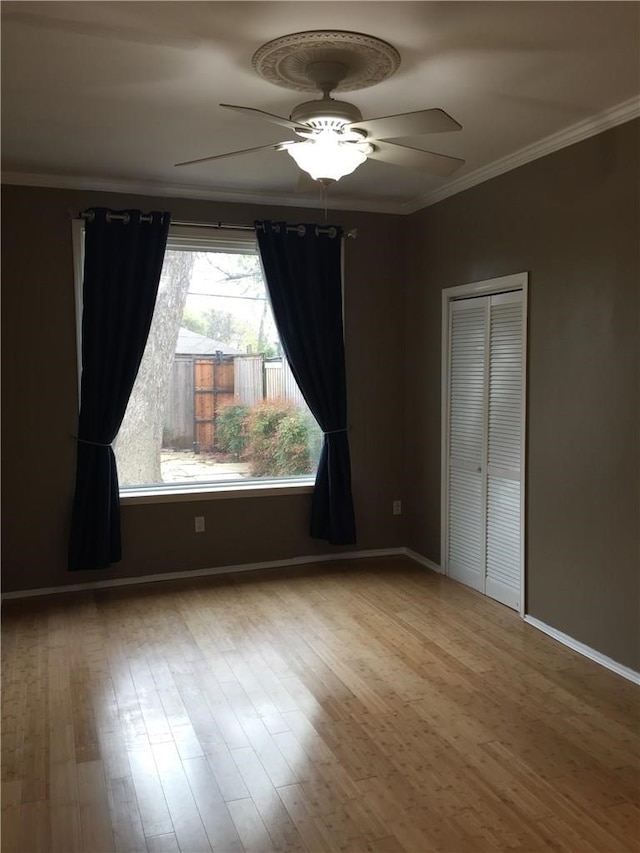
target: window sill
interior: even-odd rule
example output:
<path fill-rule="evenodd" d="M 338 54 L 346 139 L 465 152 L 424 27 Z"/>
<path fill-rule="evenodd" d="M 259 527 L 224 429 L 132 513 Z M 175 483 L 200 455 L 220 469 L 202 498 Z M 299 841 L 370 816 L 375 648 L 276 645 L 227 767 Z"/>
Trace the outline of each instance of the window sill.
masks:
<path fill-rule="evenodd" d="M 269 481 L 262 483 L 256 481 L 240 484 L 223 483 L 218 485 L 208 484 L 192 484 L 181 486 L 150 487 L 133 489 L 120 492 L 120 505 L 171 503 L 243 498 L 286 496 L 301 494 L 313 494 L 315 478 L 300 478 L 286 482 Z"/>

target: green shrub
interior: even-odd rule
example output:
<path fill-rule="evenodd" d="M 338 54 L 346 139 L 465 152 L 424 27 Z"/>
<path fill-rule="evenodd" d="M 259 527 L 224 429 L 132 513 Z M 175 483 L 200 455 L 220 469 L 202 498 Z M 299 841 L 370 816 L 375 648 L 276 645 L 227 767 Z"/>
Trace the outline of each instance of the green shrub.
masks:
<path fill-rule="evenodd" d="M 236 459 L 240 459 L 244 454 L 248 443 L 247 426 L 250 411 L 249 407 L 239 404 L 231 404 L 222 408 L 217 415 L 216 426 L 216 439 L 219 450 L 231 454 Z"/>
<path fill-rule="evenodd" d="M 279 399 L 261 402 L 252 408 L 248 423 L 248 450 L 252 476 L 291 476 L 307 474 L 311 471 L 308 443 L 309 431 L 305 414 L 291 403 Z"/>
<path fill-rule="evenodd" d="M 308 440 L 308 430 L 306 421 L 299 411 L 295 410 L 292 414 L 284 417 L 278 424 L 276 431 L 277 444 L 274 453 L 275 468 L 280 476 L 295 475 L 309 473 L 310 467 Z"/>

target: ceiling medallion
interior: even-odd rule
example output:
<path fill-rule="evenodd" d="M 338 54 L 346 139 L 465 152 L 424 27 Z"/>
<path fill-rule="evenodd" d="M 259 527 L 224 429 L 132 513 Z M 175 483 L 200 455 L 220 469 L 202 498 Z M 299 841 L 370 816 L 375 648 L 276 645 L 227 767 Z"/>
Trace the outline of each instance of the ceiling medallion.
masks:
<path fill-rule="evenodd" d="M 253 68 L 262 77 L 273 84 L 298 91 L 317 93 L 318 87 L 308 76 L 307 69 L 313 63 L 339 63 L 345 67 L 345 75 L 335 87 L 336 92 L 352 91 L 372 86 L 390 77 L 400 65 L 400 54 L 392 45 L 375 37 L 355 32 L 335 30 L 315 30 L 286 35 L 268 42 L 258 49 L 252 57 Z"/>

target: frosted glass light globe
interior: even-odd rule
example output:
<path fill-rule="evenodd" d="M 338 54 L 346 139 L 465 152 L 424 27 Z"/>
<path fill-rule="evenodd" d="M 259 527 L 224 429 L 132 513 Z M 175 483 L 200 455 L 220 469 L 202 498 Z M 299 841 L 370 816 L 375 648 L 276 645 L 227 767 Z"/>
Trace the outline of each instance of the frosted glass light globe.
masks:
<path fill-rule="evenodd" d="M 357 142 L 343 141 L 337 133 L 327 129 L 315 135 L 308 140 L 289 146 L 287 150 L 299 167 L 308 173 L 314 180 L 323 181 L 336 181 L 352 172 L 367 159 L 367 155 L 372 151 L 372 146 L 365 142 Z"/>

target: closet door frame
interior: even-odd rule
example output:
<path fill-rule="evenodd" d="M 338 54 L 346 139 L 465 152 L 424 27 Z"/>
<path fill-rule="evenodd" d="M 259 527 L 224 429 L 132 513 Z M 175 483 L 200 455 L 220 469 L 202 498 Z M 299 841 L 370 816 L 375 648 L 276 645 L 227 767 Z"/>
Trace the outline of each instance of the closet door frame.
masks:
<path fill-rule="evenodd" d="M 451 317 L 451 303 L 456 300 L 484 296 L 490 296 L 512 291 L 522 291 L 522 382 L 521 437 L 520 459 L 521 463 L 520 494 L 520 582 L 519 613 L 523 618 L 526 612 L 525 595 L 526 591 L 525 580 L 526 451 L 527 352 L 528 272 L 521 273 L 445 288 L 442 292 L 442 348 L 441 371 L 441 567 L 445 575 L 449 574 L 448 536 L 449 526 L 448 510 L 449 502 L 449 440 L 450 420 L 449 416 L 450 394 L 449 384 L 450 368 L 449 362 Z"/>

